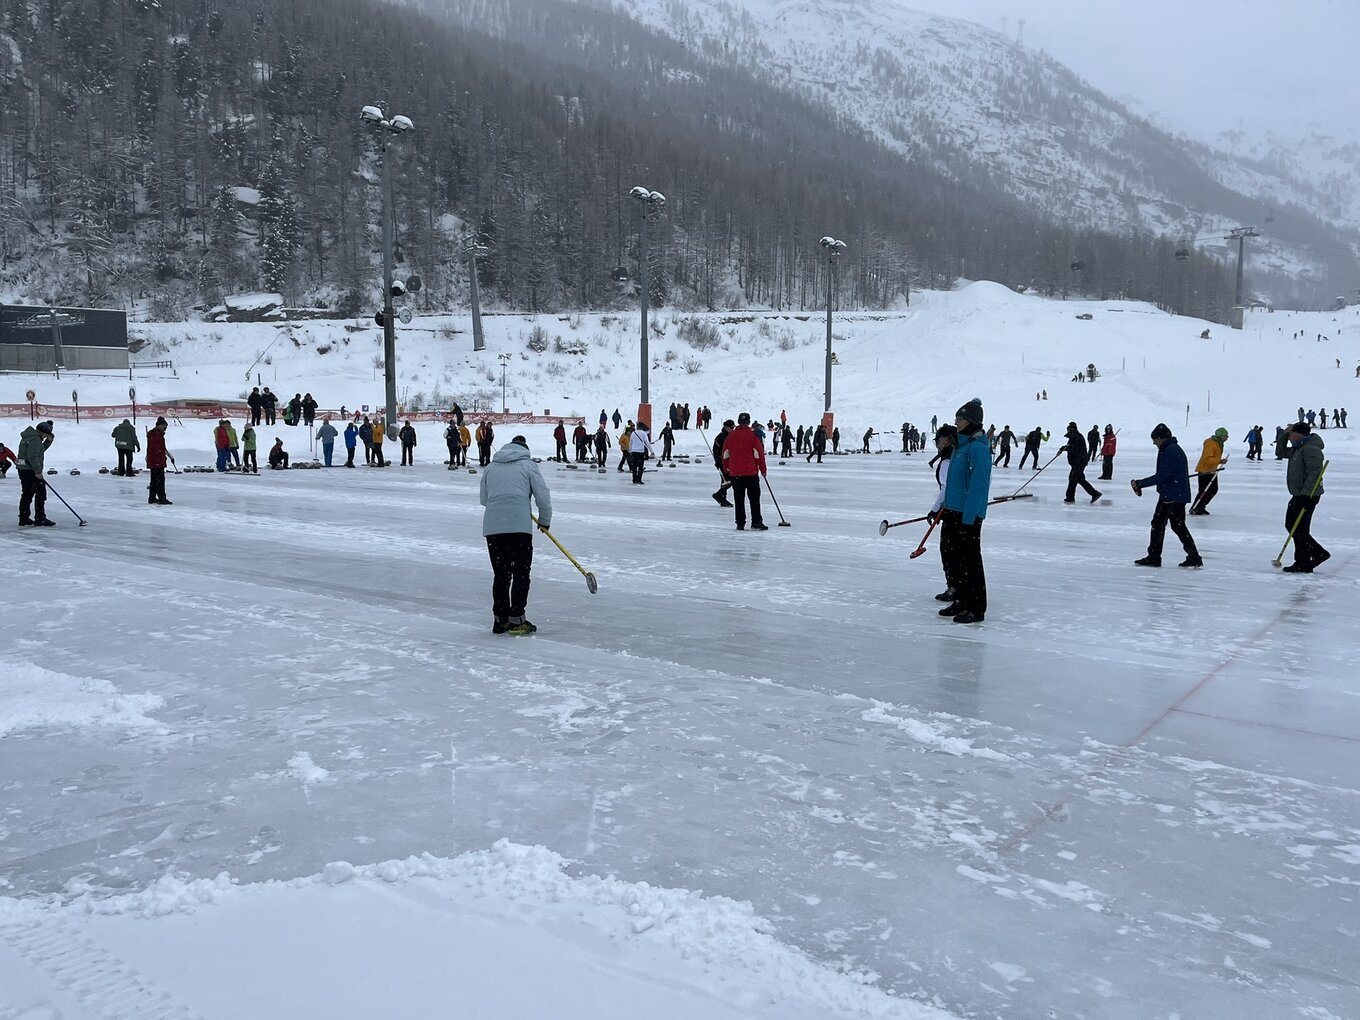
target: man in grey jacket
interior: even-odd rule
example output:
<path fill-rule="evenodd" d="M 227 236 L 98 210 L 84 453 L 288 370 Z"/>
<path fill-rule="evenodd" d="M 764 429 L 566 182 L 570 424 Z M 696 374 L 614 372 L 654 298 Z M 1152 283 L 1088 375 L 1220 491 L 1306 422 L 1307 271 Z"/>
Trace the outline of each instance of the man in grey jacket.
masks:
<path fill-rule="evenodd" d="M 1310 533 L 1314 512 L 1323 494 L 1322 476 L 1325 466 L 1323 439 L 1315 434 L 1305 420 L 1289 426 L 1283 436 L 1277 439 L 1276 455 L 1288 457 L 1286 482 L 1290 497 L 1285 516 L 1285 528 L 1294 528 L 1295 561 L 1282 569 L 1291 573 L 1310 573 L 1331 556 Z"/>
<path fill-rule="evenodd" d="M 519 434 L 495 454 L 480 480 L 480 502 L 485 507 L 483 529 L 493 570 L 493 634 L 529 635 L 537 631 L 535 625 L 524 618 L 531 578 L 533 522 L 530 501 L 537 505 L 539 530 L 547 531 L 551 525 L 552 509 L 549 490 L 537 466 L 530 456 L 525 437 Z"/>

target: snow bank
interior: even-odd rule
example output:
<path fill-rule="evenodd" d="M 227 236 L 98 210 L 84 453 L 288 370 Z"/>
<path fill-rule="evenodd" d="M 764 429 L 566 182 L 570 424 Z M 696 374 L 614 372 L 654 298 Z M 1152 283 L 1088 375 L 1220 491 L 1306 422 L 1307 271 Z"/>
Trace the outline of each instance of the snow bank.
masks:
<path fill-rule="evenodd" d="M 6 656 L 0 658 L 0 737 L 22 730 L 43 727 L 65 728 L 100 727 L 144 728 L 158 726 L 156 722 L 145 714 L 164 706 L 163 698 L 149 694 L 131 695 L 123 693 L 107 680 L 69 675 L 44 668 L 29 662 Z"/>

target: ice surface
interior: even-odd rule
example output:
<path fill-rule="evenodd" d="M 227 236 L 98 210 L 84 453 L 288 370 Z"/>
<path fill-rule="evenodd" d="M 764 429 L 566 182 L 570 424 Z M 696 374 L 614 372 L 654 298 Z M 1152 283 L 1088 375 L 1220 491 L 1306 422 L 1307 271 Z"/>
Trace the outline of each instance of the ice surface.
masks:
<path fill-rule="evenodd" d="M 924 457 L 890 453 L 771 465 L 771 481 L 793 528 L 741 534 L 711 500 L 713 467 L 693 462 L 649 473 L 648 484 L 546 464 L 559 539 L 601 580 L 597 597 L 553 547 L 540 539 L 529 614 L 543 629 L 528 639 L 493 637 L 475 476 L 442 469 L 437 425 L 419 425 L 418 467 L 169 477 L 170 508 L 147 507 L 144 481 L 96 475 L 112 459 L 108 420 L 58 421 L 53 483 L 91 523 L 83 529 L 52 499 L 58 529 L 0 531 L 0 784 L 0 1015 L 242 1015 L 245 991 L 202 976 L 203 961 L 228 963 L 291 1020 L 319 974 L 351 1017 L 373 1017 L 372 963 L 387 965 L 385 1012 L 417 1018 L 469 1003 L 467 982 L 440 983 L 426 954 L 441 947 L 481 978 L 483 1017 L 542 1016 L 531 996 L 549 991 L 557 1020 L 600 1020 L 603 1004 L 646 1004 L 646 1016 L 718 1017 L 720 1000 L 749 1018 L 925 1015 L 909 996 L 978 1017 L 1360 1016 L 1355 895 L 1360 878 L 1356 656 L 1356 450 L 1350 429 L 1324 432 L 1331 464 L 1315 528 L 1334 558 L 1313 578 L 1274 572 L 1286 497 L 1281 464 L 1241 459 L 1246 428 L 1290 420 L 1298 404 L 1342 406 L 1356 383 L 1356 313 L 1254 313 L 1241 334 L 1126 302 L 1045 302 L 986 283 L 917 298 L 905 313 L 837 316 L 836 417 L 851 449 L 871 422 L 890 451 L 901 419 L 924 422 L 979 394 L 992 422 L 1054 430 L 1047 461 L 1068 419 L 1122 429 L 1109 506 L 1062 506 L 1058 464 L 1030 486 L 1042 498 L 993 508 L 984 532 L 992 610 L 980 628 L 937 618 L 937 554 L 907 559 L 925 528 L 877 533 L 877 521 L 923 514 L 934 487 Z M 401 387 L 480 386 L 499 352 L 510 351 L 509 406 L 612 412 L 636 384 L 636 320 L 597 316 L 487 316 L 487 352 L 470 356 L 466 317 L 422 320 L 466 329 L 454 339 L 412 328 L 399 337 Z M 264 324 L 138 326 L 175 361 L 180 378 L 137 378 L 140 398 L 239 395 L 244 369 L 267 348 L 264 382 L 335 405 L 376 402 L 375 331 L 350 335 L 344 323 L 302 323 L 290 334 Z M 669 312 L 656 320 L 653 399 L 811 422 L 821 405 L 820 316 L 733 316 L 693 377 L 666 354 L 690 355 Z M 1169 421 L 1191 454 L 1218 424 L 1230 428 L 1230 460 L 1210 518 L 1191 518 L 1207 567 L 1137 571 L 1153 506 L 1126 483 L 1153 470 L 1150 425 Z M 181 465 L 210 463 L 211 422 L 188 422 L 168 434 Z M 522 350 L 534 325 L 587 343 L 586 356 Z M 125 400 L 126 378 L 79 376 L 82 403 Z M 5 376 L 10 401 L 30 385 L 50 400 L 52 378 Z M 279 930 L 299 949 L 296 960 L 247 933 Z M 308 430 L 279 426 L 276 433 L 305 461 Z M 571 955 L 570 978 L 535 966 L 553 952 Z M 536 454 L 550 451 L 549 427 L 523 427 Z M 993 493 L 1010 492 L 1026 474 L 997 468 Z M 1091 360 L 1103 373 L 1096 385 L 1065 382 Z M 463 887 L 490 860 L 505 881 Z M 696 432 L 678 433 L 677 453 L 702 455 Z M 25 420 L 0 422 L 11 447 Z"/>
<path fill-rule="evenodd" d="M 58 691 L 85 677 L 135 709 L 123 720 L 101 709 L 0 727 L 0 884 L 26 912 L 37 894 L 142 894 L 164 875 L 247 883 L 317 876 L 332 862 L 363 864 L 482 851 L 501 840 L 563 854 L 570 872 L 747 901 L 775 938 L 825 964 L 877 974 L 879 988 L 982 1017 L 1360 1014 L 1355 893 L 1360 886 L 1360 690 L 1356 684 L 1356 458 L 1346 433 L 1328 433 L 1332 466 L 1315 528 L 1334 558 L 1313 578 L 1275 572 L 1285 497 L 1281 464 L 1232 461 L 1211 518 L 1191 518 L 1207 567 L 1137 571 L 1153 502 L 1111 485 L 1112 507 L 1064 506 L 1051 471 L 1033 485 L 1041 500 L 994 507 L 983 531 L 992 607 L 983 626 L 957 626 L 935 616 L 940 579 L 936 553 L 911 561 L 915 526 L 877 536 L 877 521 L 924 512 L 933 486 L 923 457 L 895 453 L 771 467 L 771 481 L 791 528 L 740 534 L 710 499 L 711 465 L 660 468 L 638 489 L 611 468 L 603 475 L 544 465 L 556 505 L 554 533 L 601 581 L 597 597 L 550 544 L 539 539 L 529 616 L 542 628 L 534 638 L 493 637 L 475 477 L 427 463 L 412 469 L 171 476 L 171 509 L 145 506 L 143 481 L 84 474 L 59 484 L 91 526 L 0 533 L 0 580 L 13 595 L 0 623 L 0 673 L 49 679 Z M 131 953 L 131 929 L 47 913 L 32 923 Z M 336 903 L 312 898 L 357 887 L 333 869 L 281 912 L 330 919 Z M 1151 472 L 1153 452 L 1140 421 L 1116 461 L 1119 478 Z M 997 468 L 994 492 L 1020 485 L 1020 473 Z M 620 937 L 648 939 L 665 912 Z M 192 915 L 208 939 L 216 906 Z M 686 432 L 677 451 L 699 454 L 697 433 Z"/>

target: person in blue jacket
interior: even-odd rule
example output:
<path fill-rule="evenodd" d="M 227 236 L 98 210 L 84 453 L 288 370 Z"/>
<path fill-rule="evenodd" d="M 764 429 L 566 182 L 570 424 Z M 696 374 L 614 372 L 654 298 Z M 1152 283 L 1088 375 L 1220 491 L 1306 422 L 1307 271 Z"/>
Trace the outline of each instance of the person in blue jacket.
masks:
<path fill-rule="evenodd" d="M 1155 486 L 1159 497 L 1151 523 L 1151 533 L 1147 555 L 1135 561 L 1136 566 L 1160 567 L 1164 535 L 1168 524 L 1181 541 L 1186 555 L 1181 567 L 1196 568 L 1202 566 L 1203 562 L 1185 520 L 1187 505 L 1191 499 L 1187 456 L 1167 425 L 1161 422 L 1151 431 L 1151 439 L 1158 449 L 1155 475 L 1130 482 L 1135 494 L 1141 497 L 1143 488 Z"/>
<path fill-rule="evenodd" d="M 953 578 L 953 602 L 938 613 L 951 618 L 957 623 L 983 623 L 987 608 L 987 594 L 981 546 L 981 531 L 987 508 L 992 464 L 990 443 L 983 430 L 984 413 L 980 398 L 973 398 L 956 411 L 957 436 L 946 479 L 944 501 L 939 517 L 941 524 L 941 555 L 947 578 Z"/>
<path fill-rule="evenodd" d="M 346 426 L 343 435 L 347 456 L 345 467 L 350 468 L 355 468 L 354 459 L 358 438 L 358 426 L 354 420 L 350 420 Z"/>

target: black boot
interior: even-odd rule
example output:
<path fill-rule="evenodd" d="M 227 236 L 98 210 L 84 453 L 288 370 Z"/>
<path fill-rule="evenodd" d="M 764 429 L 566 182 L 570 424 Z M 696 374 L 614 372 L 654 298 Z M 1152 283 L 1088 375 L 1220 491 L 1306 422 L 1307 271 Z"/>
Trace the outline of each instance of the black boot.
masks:
<path fill-rule="evenodd" d="M 1146 567 L 1161 567 L 1161 557 L 1149 555 L 1134 561 L 1135 565 Z"/>

